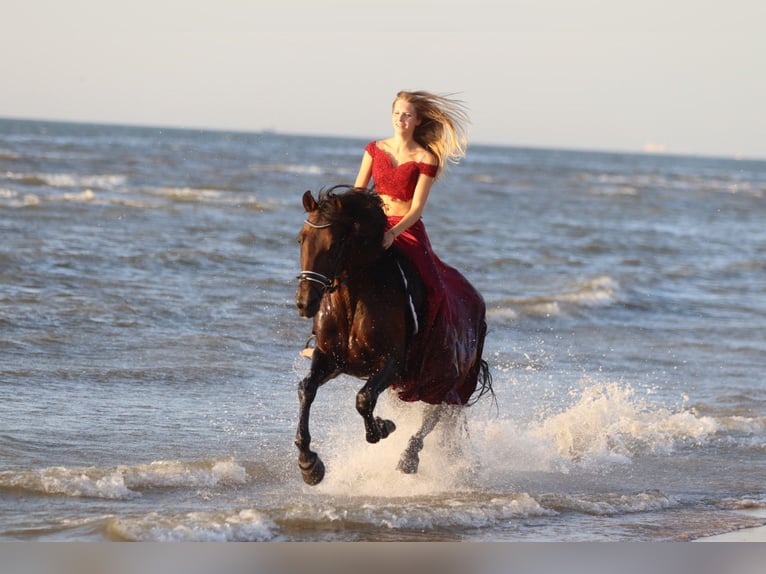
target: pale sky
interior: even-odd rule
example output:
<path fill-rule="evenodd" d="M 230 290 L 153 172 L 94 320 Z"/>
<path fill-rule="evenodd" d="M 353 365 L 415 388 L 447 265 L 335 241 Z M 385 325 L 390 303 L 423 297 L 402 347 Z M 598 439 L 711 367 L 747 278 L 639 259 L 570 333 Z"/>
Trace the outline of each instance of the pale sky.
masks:
<path fill-rule="evenodd" d="M 390 104 L 398 89 L 418 89 L 457 94 L 468 106 L 472 120 L 470 142 L 551 148 L 632 151 L 647 150 L 766 159 L 766 1 L 760 0 L 48 0 L 2 0 L 0 44 L 0 117 L 65 120 L 253 131 L 272 129 L 279 132 L 380 138 L 390 135 Z"/>

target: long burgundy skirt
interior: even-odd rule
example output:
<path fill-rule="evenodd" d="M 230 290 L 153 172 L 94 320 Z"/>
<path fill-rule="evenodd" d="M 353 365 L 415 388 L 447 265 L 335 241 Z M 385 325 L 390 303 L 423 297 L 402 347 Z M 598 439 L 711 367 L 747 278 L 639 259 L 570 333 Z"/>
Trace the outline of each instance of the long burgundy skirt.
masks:
<path fill-rule="evenodd" d="M 404 379 L 395 386 L 400 398 L 406 401 L 422 401 L 432 404 L 466 404 L 476 388 L 483 342 L 486 331 L 485 306 L 483 298 L 459 271 L 441 261 L 433 251 L 423 222 L 420 220 L 394 239 L 396 247 L 410 258 L 419 272 L 425 287 L 427 308 L 409 347 Z M 389 228 L 399 222 L 402 217 L 392 216 L 388 218 Z"/>

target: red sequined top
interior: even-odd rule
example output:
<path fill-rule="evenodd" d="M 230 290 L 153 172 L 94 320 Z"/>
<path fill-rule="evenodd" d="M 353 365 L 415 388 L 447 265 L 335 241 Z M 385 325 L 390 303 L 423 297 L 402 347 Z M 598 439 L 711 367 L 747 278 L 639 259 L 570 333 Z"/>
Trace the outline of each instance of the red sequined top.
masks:
<path fill-rule="evenodd" d="M 396 199 L 407 202 L 412 200 L 417 182 L 420 174 L 435 178 L 439 166 L 421 162 L 411 161 L 403 163 L 395 167 L 392 159 L 386 151 L 381 149 L 374 140 L 368 144 L 365 149 L 371 156 L 373 160 L 372 167 L 372 175 L 377 193 L 390 196 Z"/>

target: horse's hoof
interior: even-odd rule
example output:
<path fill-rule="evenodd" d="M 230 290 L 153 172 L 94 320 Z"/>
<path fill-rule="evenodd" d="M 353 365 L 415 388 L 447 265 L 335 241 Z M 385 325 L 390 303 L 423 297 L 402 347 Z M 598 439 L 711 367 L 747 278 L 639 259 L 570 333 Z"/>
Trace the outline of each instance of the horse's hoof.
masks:
<path fill-rule="evenodd" d="M 376 422 L 379 428 L 380 432 L 380 437 L 383 439 L 388 437 L 392 433 L 396 430 L 396 426 L 394 422 L 390 420 L 386 419 L 376 418 Z"/>
<path fill-rule="evenodd" d="M 402 455 L 396 469 L 406 474 L 413 474 L 417 473 L 419 465 L 419 453 L 423 447 L 423 443 L 422 439 L 415 436 L 411 437 L 407 448 Z"/>
<path fill-rule="evenodd" d="M 319 457 L 315 456 L 314 460 L 309 463 L 306 467 L 301 463 L 299 461 L 299 464 L 304 482 L 309 485 L 312 486 L 319 484 L 323 479 L 325 474 L 325 466 Z"/>
<path fill-rule="evenodd" d="M 411 453 L 406 451 L 402 456 L 397 466 L 397 470 L 403 473 L 408 474 L 416 474 L 418 470 L 419 464 L 419 457 L 417 453 Z"/>
<path fill-rule="evenodd" d="M 376 417 L 373 425 L 367 427 L 366 439 L 368 443 L 374 444 L 387 437 L 397 428 L 393 421 L 381 419 L 380 417 Z"/>

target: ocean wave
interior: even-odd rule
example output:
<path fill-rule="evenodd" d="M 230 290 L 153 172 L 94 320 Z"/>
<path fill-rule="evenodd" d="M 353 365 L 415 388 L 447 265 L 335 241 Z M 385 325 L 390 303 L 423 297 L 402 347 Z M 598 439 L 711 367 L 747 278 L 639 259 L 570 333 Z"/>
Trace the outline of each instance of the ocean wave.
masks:
<path fill-rule="evenodd" d="M 611 305 L 619 300 L 619 283 L 609 276 L 601 276 L 578 284 L 573 285 L 571 289 L 552 295 L 510 299 L 505 299 L 489 305 L 487 313 L 489 317 L 509 320 L 516 319 L 519 315 L 548 317 L 562 315 L 579 308 L 591 308 Z"/>
<path fill-rule="evenodd" d="M 5 178 L 23 185 L 36 186 L 45 186 L 57 188 L 87 188 L 105 190 L 112 190 L 124 186 L 127 180 L 126 175 L 116 174 L 105 174 L 83 175 L 67 173 L 27 173 L 5 172 Z"/>
<path fill-rule="evenodd" d="M 318 175 L 324 173 L 324 167 L 317 165 L 285 164 L 254 164 L 250 166 L 251 171 L 262 172 L 279 172 L 296 173 Z"/>
<path fill-rule="evenodd" d="M 115 201 L 103 198 L 98 195 L 91 189 L 86 189 L 82 191 L 43 195 L 33 194 L 21 194 L 8 189 L 6 194 L 0 189 L 0 205 L 18 208 L 36 206 L 44 203 L 48 204 L 55 203 L 69 203 L 98 204 L 119 203 L 119 200 Z"/>
<path fill-rule="evenodd" d="M 648 173 L 615 174 L 593 173 L 582 173 L 578 175 L 578 181 L 590 185 L 588 191 L 593 194 L 608 195 L 637 195 L 646 190 L 663 190 L 683 192 L 694 192 L 740 194 L 755 197 L 763 197 L 766 193 L 766 189 L 759 185 L 733 178 L 729 179 L 692 175 Z"/>
<path fill-rule="evenodd" d="M 173 542 L 215 542 L 238 541 L 261 542 L 273 539 L 278 529 L 275 523 L 267 516 L 255 510 L 246 509 L 220 512 L 192 512 L 184 514 L 164 515 L 156 512 L 140 517 L 124 517 L 111 519 L 106 527 L 107 536 L 111 539 L 134 541 Z"/>
<path fill-rule="evenodd" d="M 312 164 L 254 164 L 249 167 L 253 172 L 287 173 L 297 175 L 309 175 L 320 176 L 334 174 L 345 173 L 345 170 L 339 170 L 324 166 Z"/>
<path fill-rule="evenodd" d="M 677 507 L 679 503 L 672 497 L 660 491 L 649 491 L 633 493 L 603 493 L 591 495 L 549 494 L 538 496 L 541 504 L 559 513 L 574 512 L 599 516 L 607 516 L 651 512 Z"/>
<path fill-rule="evenodd" d="M 355 531 L 363 538 L 384 539 L 388 536 L 400 536 L 407 532 L 463 532 L 467 530 L 490 529 L 520 521 L 555 517 L 567 513 L 601 516 L 650 513 L 677 507 L 681 504 L 660 490 L 629 493 L 610 493 L 586 495 L 564 494 L 532 495 L 526 492 L 498 495 L 493 494 L 419 497 L 394 500 L 347 497 L 343 499 L 296 501 L 285 506 L 178 513 L 153 512 L 140 516 L 112 517 L 105 527 L 107 538 L 115 540 L 166 542 L 215 541 L 265 541 L 325 539 L 331 531 Z"/>
<path fill-rule="evenodd" d="M 404 500 L 365 499 L 362 503 L 351 497 L 347 504 L 331 503 L 297 504 L 285 509 L 283 518 L 276 519 L 286 530 L 299 530 L 321 523 L 324 529 L 327 524 L 381 526 L 391 529 L 428 529 L 479 528 L 493 526 L 504 521 L 523 518 L 557 515 L 556 511 L 542 506 L 535 498 L 525 493 L 497 496 L 454 496 L 426 497 Z"/>
<path fill-rule="evenodd" d="M 427 530 L 450 530 L 490 528 L 502 523 L 534 517 L 550 517 L 559 514 L 556 510 L 544 507 L 533 497 L 525 492 L 511 495 L 475 497 L 435 497 L 390 501 L 350 498 L 340 501 L 295 502 L 287 506 L 268 509 L 237 509 L 176 514 L 153 512 L 144 516 L 113 518 L 106 527 L 108 538 L 121 540 L 165 542 L 170 541 L 245 541 L 298 540 L 310 538 L 312 531 L 321 537 L 329 530 L 347 529 L 364 532 Z"/>
<path fill-rule="evenodd" d="M 259 201 L 254 196 L 249 194 L 233 193 L 210 188 L 176 187 L 160 187 L 158 188 L 147 188 L 140 190 L 144 194 L 169 200 L 175 203 L 199 204 L 214 204 L 221 205 L 242 206 L 257 209 L 269 209 L 269 205 Z"/>
<path fill-rule="evenodd" d="M 38 470 L 13 470 L 0 472 L 0 491 L 19 491 L 37 494 L 66 496 L 78 498 L 129 499 L 141 496 L 141 491 L 162 488 L 198 488 L 245 484 L 248 480 L 248 475 L 244 467 L 230 459 L 221 459 L 194 462 L 158 461 L 143 465 L 129 466 L 119 466 L 112 468 L 84 467 L 51 467 Z"/>
<path fill-rule="evenodd" d="M 726 509 L 733 510 L 753 510 L 766 509 L 766 492 L 764 494 L 739 498 L 725 498 L 719 502 L 719 506 Z"/>
<path fill-rule="evenodd" d="M 728 432 L 761 435 L 766 431 L 766 417 L 750 417 L 733 415 L 735 416 L 724 416 L 716 418 L 721 427 Z M 766 448 L 766 444 L 763 444 L 764 448 Z"/>

